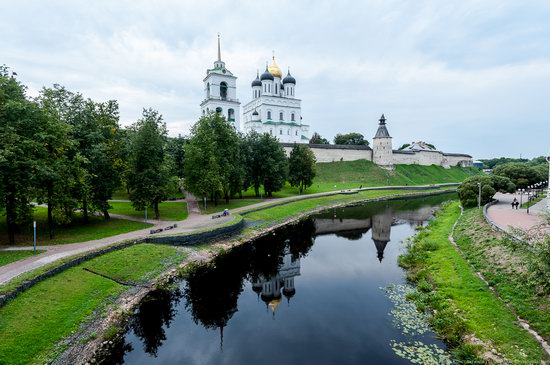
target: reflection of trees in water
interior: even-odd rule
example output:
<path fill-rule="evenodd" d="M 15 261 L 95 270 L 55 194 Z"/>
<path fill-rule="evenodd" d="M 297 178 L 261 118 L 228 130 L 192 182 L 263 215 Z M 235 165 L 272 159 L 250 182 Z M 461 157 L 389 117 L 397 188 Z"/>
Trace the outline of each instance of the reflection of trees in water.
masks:
<path fill-rule="evenodd" d="M 130 325 L 136 336 L 142 341 L 145 352 L 156 357 L 158 349 L 166 338 L 164 326 L 169 327 L 170 323 L 177 312 L 175 308 L 181 297 L 181 290 L 176 290 L 158 289 L 146 296 L 141 302 L 138 309 L 133 317 Z"/>
<path fill-rule="evenodd" d="M 369 229 L 359 229 L 355 230 L 352 230 L 340 232 L 335 233 L 335 236 L 344 238 L 353 241 L 360 240 L 363 236 L 363 235 L 369 231 Z"/>
<path fill-rule="evenodd" d="M 313 235 L 315 231 L 315 226 L 311 220 L 305 220 L 296 224 L 259 239 L 252 244 L 248 244 L 234 249 L 228 253 L 215 259 L 212 264 L 198 268 L 190 274 L 183 294 L 186 301 L 186 307 L 190 312 L 194 321 L 209 329 L 223 329 L 236 311 L 239 297 L 246 279 L 253 280 L 261 276 L 268 277 L 276 274 L 282 262 L 286 247 L 297 258 L 306 256 L 313 244 Z"/>

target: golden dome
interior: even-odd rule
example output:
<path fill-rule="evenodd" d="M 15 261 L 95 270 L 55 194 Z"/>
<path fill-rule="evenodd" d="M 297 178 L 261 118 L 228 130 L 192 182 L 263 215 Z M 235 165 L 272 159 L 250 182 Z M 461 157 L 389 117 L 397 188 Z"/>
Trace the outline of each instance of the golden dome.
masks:
<path fill-rule="evenodd" d="M 272 64 L 268 67 L 268 71 L 275 77 L 281 78 L 282 76 L 282 72 L 278 65 L 276 63 L 274 55 L 272 58 Z"/>
<path fill-rule="evenodd" d="M 272 300 L 271 300 L 268 305 L 272 312 L 274 313 L 281 302 L 281 298 L 277 298 Z"/>

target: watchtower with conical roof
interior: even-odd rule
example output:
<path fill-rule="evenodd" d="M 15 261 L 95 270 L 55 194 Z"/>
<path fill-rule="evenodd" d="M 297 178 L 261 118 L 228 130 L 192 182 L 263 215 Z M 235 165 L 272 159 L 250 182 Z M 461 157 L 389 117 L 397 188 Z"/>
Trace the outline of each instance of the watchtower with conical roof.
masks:
<path fill-rule="evenodd" d="M 389 133 L 386 126 L 386 119 L 383 113 L 379 121 L 379 126 L 377 131 L 373 139 L 373 147 L 372 159 L 374 163 L 383 167 L 388 168 L 393 168 L 393 157 L 392 142 L 392 138 Z"/>

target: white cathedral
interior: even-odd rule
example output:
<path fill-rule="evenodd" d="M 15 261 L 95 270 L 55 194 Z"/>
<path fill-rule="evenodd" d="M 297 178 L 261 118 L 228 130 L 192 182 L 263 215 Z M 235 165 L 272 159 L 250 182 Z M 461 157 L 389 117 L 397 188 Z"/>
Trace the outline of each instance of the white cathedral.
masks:
<path fill-rule="evenodd" d="M 259 133 L 268 133 L 278 138 L 279 142 L 292 143 L 308 143 L 310 138 L 309 133 L 309 125 L 302 123 L 301 110 L 301 100 L 295 97 L 296 79 L 289 73 L 283 78 L 282 73 L 273 56 L 271 65 L 266 65 L 265 71 L 260 75 L 258 71 L 256 77 L 251 84 L 252 100 L 244 105 L 242 123 L 240 117 L 240 103 L 237 98 L 236 87 L 236 77 L 225 67 L 225 63 L 221 59 L 220 39 L 218 35 L 218 58 L 214 63 L 214 67 L 207 70 L 206 76 L 203 80 L 204 84 L 205 99 L 201 103 L 202 115 L 213 112 L 221 113 L 238 130 L 245 132 L 255 131 Z"/>

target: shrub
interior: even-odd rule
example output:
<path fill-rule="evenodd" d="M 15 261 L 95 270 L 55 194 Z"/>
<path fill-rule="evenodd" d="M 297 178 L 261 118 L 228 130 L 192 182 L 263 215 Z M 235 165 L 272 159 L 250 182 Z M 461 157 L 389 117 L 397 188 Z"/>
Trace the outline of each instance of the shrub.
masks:
<path fill-rule="evenodd" d="M 484 205 L 491 201 L 494 195 L 498 191 L 511 193 L 515 191 L 515 186 L 509 178 L 492 175 L 490 176 L 473 176 L 465 180 L 458 188 L 458 193 L 462 206 L 467 207 L 475 207 L 478 203 L 479 188 L 478 183 L 481 183 L 481 204 Z"/>

